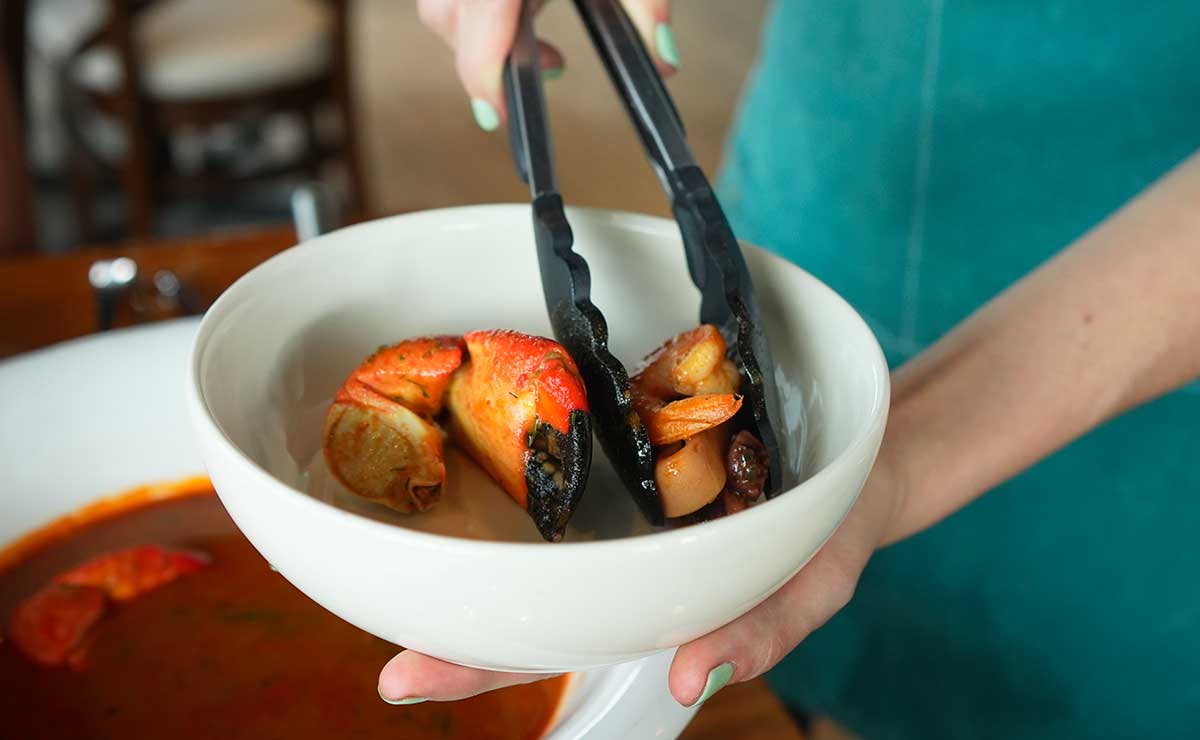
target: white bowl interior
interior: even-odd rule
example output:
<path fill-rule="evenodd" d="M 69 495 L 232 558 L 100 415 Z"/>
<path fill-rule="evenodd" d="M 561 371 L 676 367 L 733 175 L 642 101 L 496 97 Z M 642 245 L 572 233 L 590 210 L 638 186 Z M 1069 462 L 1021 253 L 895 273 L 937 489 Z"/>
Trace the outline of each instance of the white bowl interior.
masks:
<path fill-rule="evenodd" d="M 429 513 L 405 516 L 352 497 L 327 473 L 320 451 L 322 421 L 332 395 L 358 363 L 380 345 L 415 336 L 502 327 L 549 336 L 527 207 L 495 206 L 427 212 L 355 226 L 300 247 L 258 268 L 252 276 L 259 284 L 288 287 L 239 297 L 223 308 L 197 359 L 199 389 L 210 414 L 230 441 L 253 462 L 290 487 L 345 510 L 407 528 L 469 538 L 532 543 L 541 541 L 529 520 L 484 473 L 453 451 L 444 500 Z M 791 264 L 751 246 L 745 250 L 772 343 L 786 414 L 778 424 L 794 465 L 790 475 L 798 481 L 829 464 L 866 432 L 880 404 L 879 365 L 856 360 L 879 354 L 870 333 L 846 325 L 859 319 L 835 294 Z M 671 221 L 635 215 L 573 208 L 569 213 L 578 251 L 588 259 L 592 274 L 593 299 L 608 320 L 611 350 L 630 368 L 669 336 L 697 324 L 699 297 L 688 276 L 678 232 Z M 568 542 L 625 537 L 650 532 L 603 455 L 597 453 L 587 492 L 566 536 Z"/>

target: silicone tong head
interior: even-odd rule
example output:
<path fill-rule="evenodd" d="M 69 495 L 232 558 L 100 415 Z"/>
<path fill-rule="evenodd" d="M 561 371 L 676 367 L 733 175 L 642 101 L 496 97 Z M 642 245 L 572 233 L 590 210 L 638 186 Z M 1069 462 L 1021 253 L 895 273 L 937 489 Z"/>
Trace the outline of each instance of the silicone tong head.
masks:
<path fill-rule="evenodd" d="M 509 118 L 510 143 L 517 171 L 531 190 L 533 228 L 545 302 L 555 338 L 568 350 L 579 369 L 587 389 L 597 436 L 625 485 L 648 520 L 657 526 L 665 523 L 662 505 L 654 482 L 652 451 L 648 434 L 632 406 L 627 370 L 608 348 L 608 327 L 602 314 L 590 299 L 590 272 L 586 261 L 573 250 L 573 235 L 555 182 L 549 126 L 532 23 L 532 3 L 523 2 L 513 48 L 504 70 L 504 85 Z"/>
<path fill-rule="evenodd" d="M 726 340 L 743 379 L 742 391 L 750 414 L 744 420 L 766 447 L 771 462 L 766 494 L 773 497 L 796 481 L 784 480 L 783 471 L 796 475 L 771 421 L 783 419 L 781 400 L 776 384 L 774 366 L 745 258 L 712 188 L 689 149 L 680 116 L 637 31 L 617 0 L 575 0 L 576 6 L 633 123 L 649 159 L 670 201 L 682 237 L 690 275 L 701 294 L 700 322 L 716 325 Z"/>

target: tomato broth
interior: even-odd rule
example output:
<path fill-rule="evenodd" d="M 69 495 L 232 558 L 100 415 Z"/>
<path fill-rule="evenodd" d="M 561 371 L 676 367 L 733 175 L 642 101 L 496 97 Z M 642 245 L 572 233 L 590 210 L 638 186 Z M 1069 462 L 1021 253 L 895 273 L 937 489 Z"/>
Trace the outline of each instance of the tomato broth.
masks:
<path fill-rule="evenodd" d="M 124 508 L 110 506 L 90 521 L 48 527 L 46 536 L 23 539 L 20 552 L 0 556 L 0 624 L 7 626 L 16 607 L 62 572 L 98 555 L 141 544 L 186 548 L 208 554 L 212 564 L 124 602 L 112 603 L 87 633 L 86 651 L 77 665 L 47 667 L 31 661 L 6 635 L 0 646 L 0 736 L 19 738 L 222 738 L 388 738 L 535 739 L 545 734 L 566 689 L 566 677 L 524 685 L 457 702 L 391 706 L 380 700 L 375 686 L 378 670 L 399 648 L 364 632 L 324 610 L 274 571 L 236 528 L 210 489 L 197 493 L 193 484 L 187 495 L 149 501 L 135 495 Z"/>

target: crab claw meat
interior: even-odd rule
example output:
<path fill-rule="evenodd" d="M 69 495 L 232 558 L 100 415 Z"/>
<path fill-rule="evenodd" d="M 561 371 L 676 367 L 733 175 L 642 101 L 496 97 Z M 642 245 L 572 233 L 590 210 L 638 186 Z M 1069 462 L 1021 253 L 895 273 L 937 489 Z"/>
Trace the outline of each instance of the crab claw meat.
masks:
<path fill-rule="evenodd" d="M 328 466 L 333 475 L 355 494 L 405 513 L 427 510 L 439 500 L 445 476 L 441 431 L 434 424 L 410 409 L 385 397 L 356 381 L 350 381 L 338 394 L 326 417 L 324 450 Z"/>
<path fill-rule="evenodd" d="M 452 379 L 447 400 L 455 437 L 474 458 L 534 520 L 545 539 L 558 540 L 583 490 L 590 462 L 591 431 L 586 392 L 576 366 L 563 347 L 552 340 L 503 330 L 470 332 L 464 336 L 469 360 Z"/>
<path fill-rule="evenodd" d="M 464 344 L 458 337 L 439 336 L 408 340 L 380 349 L 355 369 L 336 396 L 325 419 L 324 454 L 331 473 L 353 493 L 405 513 L 427 510 L 439 500 L 445 479 L 442 434 L 431 418 L 442 410 L 451 377 L 463 362 Z"/>

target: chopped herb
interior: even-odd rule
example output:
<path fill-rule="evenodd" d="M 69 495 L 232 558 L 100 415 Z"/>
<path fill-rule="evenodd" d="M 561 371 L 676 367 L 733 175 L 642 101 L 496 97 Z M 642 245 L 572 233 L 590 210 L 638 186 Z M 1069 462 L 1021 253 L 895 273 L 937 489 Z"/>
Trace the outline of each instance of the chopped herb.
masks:
<path fill-rule="evenodd" d="M 519 399 L 519 396 L 515 393 L 511 391 L 507 392 L 511 397 L 515 399 Z"/>

